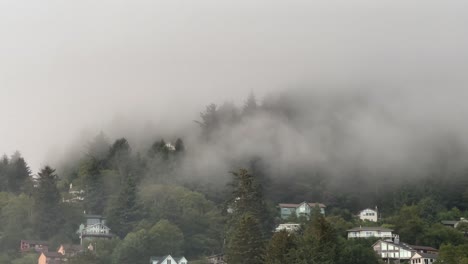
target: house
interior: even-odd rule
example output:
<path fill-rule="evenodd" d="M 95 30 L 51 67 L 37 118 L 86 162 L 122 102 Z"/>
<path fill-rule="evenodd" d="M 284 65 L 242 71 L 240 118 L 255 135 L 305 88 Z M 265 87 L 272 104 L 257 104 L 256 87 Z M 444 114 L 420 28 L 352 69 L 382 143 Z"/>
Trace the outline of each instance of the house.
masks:
<path fill-rule="evenodd" d="M 64 256 L 68 257 L 72 257 L 83 251 L 83 247 L 81 245 L 63 244 L 57 249 L 57 252 Z"/>
<path fill-rule="evenodd" d="M 460 218 L 460 220 L 459 221 L 445 220 L 441 221 L 442 224 L 446 226 L 452 227 L 453 228 L 457 228 L 460 223 L 468 223 L 468 220 L 464 218 Z"/>
<path fill-rule="evenodd" d="M 370 238 L 374 237 L 379 238 L 392 238 L 393 234 L 392 235 L 393 230 L 385 228 L 379 227 L 357 227 L 359 228 L 355 228 L 347 230 L 348 234 L 348 239 L 355 238 Z"/>
<path fill-rule="evenodd" d="M 150 260 L 150 264 L 188 264 L 188 262 L 186 258 L 182 256 L 183 257 L 173 257 L 170 255 L 165 255 L 167 256 L 157 257 L 151 257 Z"/>
<path fill-rule="evenodd" d="M 295 232 L 296 232 L 301 228 L 300 224 L 292 223 L 285 223 L 287 224 L 282 224 L 278 225 L 278 226 L 275 230 L 275 232 L 281 232 L 279 231 L 285 230 L 292 233 Z"/>
<path fill-rule="evenodd" d="M 60 263 L 65 262 L 61 260 L 64 260 L 64 256 L 61 254 L 57 252 L 42 252 L 38 260 L 38 264 L 62 264 Z"/>
<path fill-rule="evenodd" d="M 48 252 L 48 243 L 43 241 L 23 240 L 21 240 L 20 247 L 20 251 L 22 252 L 26 252 L 34 250 L 34 251 L 39 253 L 44 252 Z"/>
<path fill-rule="evenodd" d="M 438 254 L 423 253 L 417 252 L 411 258 L 410 264 L 429 264 L 433 263 L 437 260 Z"/>
<path fill-rule="evenodd" d="M 86 224 L 81 224 L 77 233 L 80 237 L 81 243 L 79 244 L 83 245 L 83 240 L 104 239 L 111 239 L 114 235 L 110 233 L 110 229 L 105 224 L 105 217 L 98 215 L 85 215 L 86 220 Z"/>
<path fill-rule="evenodd" d="M 209 264 L 225 264 L 227 263 L 224 258 L 224 254 L 219 254 L 215 255 L 209 256 L 207 258 Z"/>
<path fill-rule="evenodd" d="M 413 250 L 410 246 L 405 243 L 399 242 L 398 236 L 396 236 L 394 242 L 390 239 L 382 240 L 377 241 L 372 247 L 379 257 L 388 261 L 388 262 L 393 261 L 405 260 L 409 260 L 413 254 Z"/>
<path fill-rule="evenodd" d="M 308 220 L 312 212 L 315 207 L 318 207 L 321 213 L 321 214 L 325 214 L 325 210 L 326 206 L 324 204 L 318 203 L 311 203 L 303 202 L 299 204 L 293 204 L 281 203 L 277 206 L 280 208 L 280 214 L 282 219 L 287 219 L 294 215 L 297 217 L 305 216 Z"/>
<path fill-rule="evenodd" d="M 360 210 L 359 216 L 360 220 L 364 221 L 368 220 L 367 221 L 377 222 L 378 218 L 378 215 L 377 206 L 375 210 L 373 210 L 368 208 L 361 211 Z"/>

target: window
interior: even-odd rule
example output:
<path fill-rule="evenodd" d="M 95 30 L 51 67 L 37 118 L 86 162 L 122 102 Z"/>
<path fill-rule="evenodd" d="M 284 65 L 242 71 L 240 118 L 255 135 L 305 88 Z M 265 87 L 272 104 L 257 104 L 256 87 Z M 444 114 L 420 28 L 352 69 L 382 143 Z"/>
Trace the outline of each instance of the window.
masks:
<path fill-rule="evenodd" d="M 169 258 L 167 261 L 167 264 L 171 264 L 171 260 Z"/>

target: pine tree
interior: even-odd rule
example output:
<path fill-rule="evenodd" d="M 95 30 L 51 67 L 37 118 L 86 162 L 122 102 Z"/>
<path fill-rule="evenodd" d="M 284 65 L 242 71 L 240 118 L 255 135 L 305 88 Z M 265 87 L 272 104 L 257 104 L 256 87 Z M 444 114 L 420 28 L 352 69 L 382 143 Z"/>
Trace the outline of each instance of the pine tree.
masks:
<path fill-rule="evenodd" d="M 337 262 L 338 255 L 336 246 L 338 242 L 338 238 L 331 224 L 327 221 L 323 215 L 319 213 L 319 209 L 315 208 L 310 221 L 299 244 L 296 257 L 298 263 L 317 264 L 332 264 Z"/>
<path fill-rule="evenodd" d="M 48 166 L 46 166 L 38 173 L 37 186 L 34 195 L 35 201 L 34 214 L 35 224 L 34 228 L 40 239 L 46 240 L 53 236 L 57 230 L 59 230 L 62 224 L 61 218 L 60 201 L 60 194 L 57 185 L 57 175 L 55 174 L 55 170 Z"/>
<path fill-rule="evenodd" d="M 179 152 L 183 152 L 185 151 L 185 147 L 184 143 L 182 139 L 178 138 L 175 143 L 175 151 L 181 153 Z"/>
<path fill-rule="evenodd" d="M 107 222 L 113 233 L 117 235 L 122 238 L 131 231 L 139 219 L 139 206 L 137 200 L 136 184 L 134 176 L 128 175 L 126 178 L 125 183 L 113 205 L 110 209 L 108 215 L 108 222 Z"/>
<path fill-rule="evenodd" d="M 292 251 L 296 249 L 297 245 L 295 239 L 295 235 L 286 231 L 287 230 L 282 230 L 282 231 L 275 233 L 271 239 L 267 247 L 266 252 L 264 264 L 276 264 L 291 263 L 295 263 L 294 254 L 293 256 Z"/>
<path fill-rule="evenodd" d="M 261 186 L 256 181 L 254 177 L 246 169 L 242 169 L 237 172 L 233 172 L 234 180 L 232 185 L 234 188 L 231 199 L 228 202 L 228 206 L 232 209 L 227 229 L 227 254 L 228 262 L 233 264 L 252 263 L 262 263 L 262 259 L 266 235 L 271 230 L 270 219 L 263 197 Z"/>
<path fill-rule="evenodd" d="M 132 168 L 132 159 L 131 154 L 132 150 L 128 142 L 125 138 L 120 138 L 113 143 L 109 150 L 108 160 L 110 168 L 118 170 L 122 175 L 126 175 L 130 173 Z"/>
<path fill-rule="evenodd" d="M 264 244 L 264 240 L 261 234 L 262 232 L 260 224 L 256 217 L 249 213 L 246 213 L 238 220 L 232 233 L 228 243 L 227 258 L 228 263 L 237 264 L 258 264 L 263 263 Z"/>
<path fill-rule="evenodd" d="M 85 195 L 84 204 L 86 211 L 92 214 L 102 214 L 104 210 L 107 200 L 107 195 L 105 191 L 104 184 L 102 176 L 100 169 L 100 163 L 97 159 L 93 157 L 89 157 L 80 167 L 80 175 L 82 175 L 84 186 Z"/>
<path fill-rule="evenodd" d="M 8 184 L 9 166 L 9 160 L 7 156 L 5 155 L 4 154 L 0 161 L 0 191 L 7 191 L 8 189 Z"/>
<path fill-rule="evenodd" d="M 30 189 L 31 181 L 31 172 L 27 164 L 24 159 L 18 151 L 12 157 L 10 161 L 9 167 L 8 188 L 10 192 L 18 193 L 21 191 L 25 191 Z"/>

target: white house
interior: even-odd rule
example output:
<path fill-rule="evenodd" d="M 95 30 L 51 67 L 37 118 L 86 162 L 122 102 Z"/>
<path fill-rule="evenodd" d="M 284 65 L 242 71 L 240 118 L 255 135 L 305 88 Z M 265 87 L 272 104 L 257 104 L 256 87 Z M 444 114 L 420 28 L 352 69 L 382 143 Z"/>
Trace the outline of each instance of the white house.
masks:
<path fill-rule="evenodd" d="M 300 229 L 300 224 L 292 223 L 285 223 L 287 224 L 282 224 L 278 225 L 278 226 L 275 230 L 275 232 L 279 232 L 283 230 L 285 230 L 291 233 L 296 232 Z"/>
<path fill-rule="evenodd" d="M 167 256 L 157 257 L 151 257 L 150 260 L 150 264 L 188 264 L 188 262 L 186 258 L 182 256 L 183 257 L 173 257 L 170 255 L 165 255 Z"/>
<path fill-rule="evenodd" d="M 355 228 L 348 230 L 347 229 L 348 235 L 348 239 L 355 238 L 370 238 L 374 237 L 381 238 L 392 238 L 392 234 L 393 230 L 385 228 L 379 227 L 357 227 L 359 228 Z"/>
<path fill-rule="evenodd" d="M 437 260 L 438 254 L 433 254 L 417 252 L 411 258 L 410 264 L 429 264 L 433 263 Z"/>
<path fill-rule="evenodd" d="M 388 260 L 410 260 L 413 254 L 413 249 L 408 245 L 404 243 L 399 242 L 396 237 L 395 241 L 390 240 L 380 240 L 376 242 L 373 246 L 374 250 L 380 258 Z"/>
<path fill-rule="evenodd" d="M 378 218 L 378 212 L 376 207 L 376 210 L 370 209 L 368 208 L 361 211 L 360 210 L 359 216 L 360 220 L 364 221 L 366 220 L 374 222 L 377 222 Z"/>

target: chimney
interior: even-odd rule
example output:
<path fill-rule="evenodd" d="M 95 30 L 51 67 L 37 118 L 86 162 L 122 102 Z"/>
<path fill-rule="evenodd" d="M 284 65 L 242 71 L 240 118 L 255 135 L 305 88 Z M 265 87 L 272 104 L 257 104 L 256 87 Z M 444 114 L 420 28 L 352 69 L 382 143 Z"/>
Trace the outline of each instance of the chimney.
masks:
<path fill-rule="evenodd" d="M 397 234 L 394 239 L 394 243 L 397 244 L 399 244 L 400 240 L 399 242 L 399 237 Z"/>

